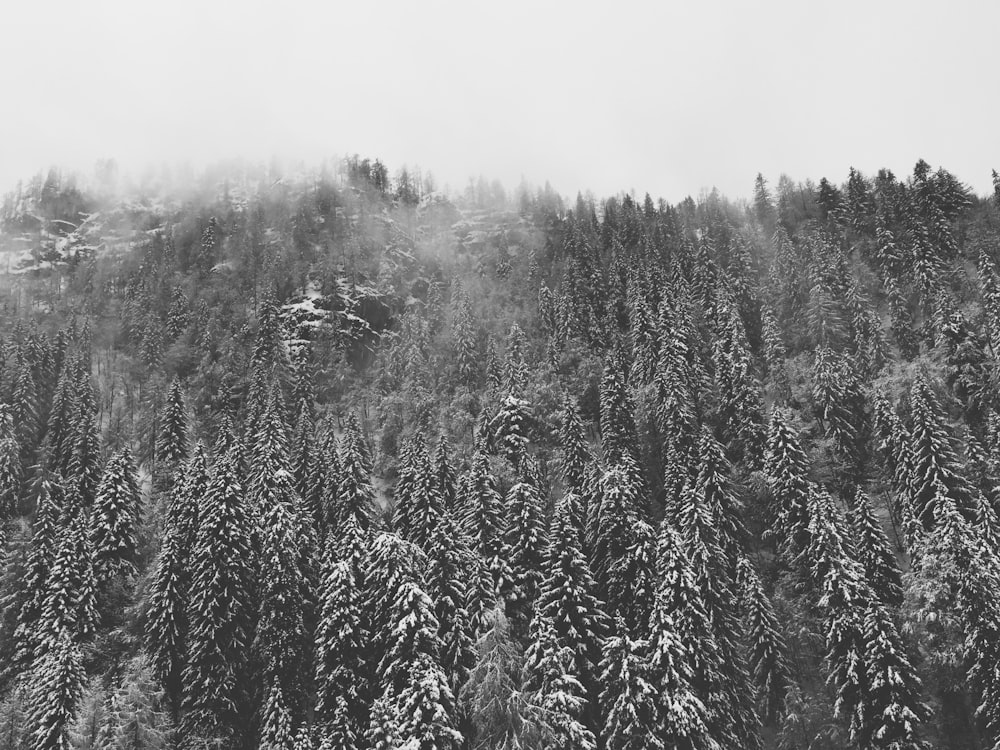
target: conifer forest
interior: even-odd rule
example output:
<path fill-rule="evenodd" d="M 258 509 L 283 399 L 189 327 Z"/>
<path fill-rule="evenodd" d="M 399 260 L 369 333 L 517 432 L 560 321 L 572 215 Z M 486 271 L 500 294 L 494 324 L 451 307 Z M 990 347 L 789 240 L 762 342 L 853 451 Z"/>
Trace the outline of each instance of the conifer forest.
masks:
<path fill-rule="evenodd" d="M 633 194 L 565 199 L 552 188 L 472 180 L 464 190 L 439 191 L 430 175 L 356 156 L 297 171 L 239 162 L 124 181 L 110 161 L 86 179 L 54 170 L 19 185 L 0 205 L 0 749 L 22 750 L 1000 750 L 1000 176 L 993 195 L 977 195 L 950 171 L 918 160 L 909 175 L 848 173 L 808 182 L 748 175 L 749 202 L 710 192 L 672 204 Z"/>

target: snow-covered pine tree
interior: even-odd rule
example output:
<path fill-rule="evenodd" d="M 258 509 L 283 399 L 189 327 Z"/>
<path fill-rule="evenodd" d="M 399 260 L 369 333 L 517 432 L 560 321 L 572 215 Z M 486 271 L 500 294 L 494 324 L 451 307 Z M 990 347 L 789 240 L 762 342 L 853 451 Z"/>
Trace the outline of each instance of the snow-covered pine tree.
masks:
<path fill-rule="evenodd" d="M 471 624 L 467 606 L 468 596 L 469 563 L 473 553 L 466 547 L 457 527 L 448 514 L 441 516 L 431 532 L 427 547 L 428 562 L 426 575 L 427 591 L 434 603 L 434 612 L 439 624 L 439 636 L 441 643 L 440 662 L 453 692 L 457 691 L 465 681 L 475 658 Z"/>
<path fill-rule="evenodd" d="M 596 595 L 606 603 L 609 614 L 621 614 L 630 604 L 632 582 L 622 578 L 628 569 L 626 563 L 630 541 L 640 517 L 640 481 L 636 464 L 613 466 L 603 473 L 592 488 L 594 493 L 588 502 L 587 537 L 590 554 L 591 570 L 597 584 Z"/>
<path fill-rule="evenodd" d="M 265 491 L 267 509 L 261 520 L 262 538 L 257 595 L 259 602 L 259 614 L 253 646 L 254 653 L 261 666 L 261 676 L 266 684 L 277 690 L 273 700 L 280 700 L 280 708 L 290 716 L 293 726 L 297 726 L 303 716 L 305 695 L 308 684 L 305 676 L 311 636 L 307 629 L 313 604 L 307 573 L 303 568 L 303 556 L 299 499 L 295 492 L 291 473 L 280 468 Z M 264 726 L 262 739 L 269 730 Z"/>
<path fill-rule="evenodd" d="M 633 402 L 622 375 L 614 363 L 610 361 L 605 366 L 600 389 L 600 424 L 602 449 L 606 463 L 610 465 L 618 464 L 629 459 L 633 462 L 638 461 L 638 443 Z"/>
<path fill-rule="evenodd" d="M 876 514 L 867 495 L 859 490 L 853 500 L 850 516 L 854 545 L 865 571 L 865 579 L 875 595 L 886 607 L 897 608 L 901 605 L 903 598 L 901 572 L 894 552 L 880 520 Z"/>
<path fill-rule="evenodd" d="M 542 746 L 556 750 L 593 750 L 597 747 L 594 733 L 587 725 L 587 692 L 575 674 L 575 659 L 570 647 L 561 644 L 551 622 L 539 612 L 532 623 L 531 645 L 528 652 L 525 682 L 530 691 L 529 702 L 536 713 L 541 731 Z"/>
<path fill-rule="evenodd" d="M 320 617 L 315 636 L 315 686 L 317 695 L 316 720 L 325 735 L 335 738 L 341 738 L 344 743 L 363 734 L 368 725 L 368 704 L 369 682 L 372 676 L 368 661 L 369 634 L 365 618 L 363 594 L 351 562 L 337 559 L 329 550 L 324 557 L 320 591 Z"/>
<path fill-rule="evenodd" d="M 199 526 L 199 505 L 208 490 L 210 477 L 204 447 L 199 442 L 185 468 L 183 480 L 174 484 L 164 524 L 163 541 L 146 594 L 145 621 L 145 639 L 154 675 L 164 689 L 175 719 L 179 714 L 183 688 L 182 675 L 187 656 L 188 606 L 193 571 L 191 565 Z"/>
<path fill-rule="evenodd" d="M 372 527 L 375 508 L 375 492 L 371 482 L 371 465 L 360 431 L 355 420 L 347 431 L 341 446 L 338 494 L 331 510 L 330 529 L 334 534 L 342 527 L 348 517 L 353 518 L 361 528 L 366 530 Z"/>
<path fill-rule="evenodd" d="M 76 644 L 93 635 L 98 619 L 96 596 L 97 583 L 93 548 L 88 530 L 87 514 L 83 509 L 78 509 L 73 512 L 65 512 L 57 528 L 55 536 L 58 541 L 45 586 L 45 596 L 37 628 L 40 654 L 46 652 L 54 640 L 61 638 L 62 633 L 68 633 Z"/>
<path fill-rule="evenodd" d="M 535 716 L 522 688 L 523 655 L 512 637 L 507 619 L 500 606 L 485 614 L 483 631 L 477 643 L 478 658 L 468 680 L 461 690 L 460 699 L 472 723 L 474 736 L 469 738 L 476 747 L 491 747 L 502 748 L 531 747 L 537 740 L 539 728 L 535 722 Z"/>
<path fill-rule="evenodd" d="M 943 486 L 959 511 L 969 522 L 975 519 L 974 498 L 960 468 L 960 463 L 952 446 L 952 438 L 945 424 L 942 410 L 939 402 L 924 375 L 918 375 L 911 388 L 910 399 L 913 423 L 911 432 L 909 486 L 909 504 L 915 519 L 926 531 L 932 528 L 935 516 L 935 485 L 939 484 Z"/>
<path fill-rule="evenodd" d="M 443 433 L 439 439 L 433 458 L 433 466 L 438 493 L 442 501 L 444 509 L 454 514 L 457 494 L 457 475 L 452 463 L 452 450 L 447 435 Z"/>
<path fill-rule="evenodd" d="M 710 725 L 718 719 L 697 694 L 693 684 L 696 676 L 691 666 L 694 656 L 689 651 L 678 624 L 678 588 L 693 589 L 690 573 L 669 563 L 660 565 L 661 575 L 651 622 L 650 651 L 650 680 L 656 691 L 657 713 L 655 733 L 665 747 L 681 750 L 718 750 L 723 745 Z M 666 543 L 658 545 L 662 551 L 677 559 L 673 551 L 681 551 L 681 543 L 674 530 L 664 523 L 660 536 L 661 543 L 665 536 L 670 536 Z M 701 647 L 706 644 L 691 641 L 691 647 Z M 698 679 L 703 680 L 705 675 L 698 674 Z"/>
<path fill-rule="evenodd" d="M 91 514 L 92 540 L 95 557 L 95 569 L 99 580 L 103 586 L 115 578 L 126 581 L 135 577 L 137 573 L 137 536 L 140 517 L 140 499 L 136 469 L 130 452 L 127 447 L 117 453 L 109 460 L 99 485 Z"/>
<path fill-rule="evenodd" d="M 503 398 L 489 424 L 489 435 L 497 453 L 505 458 L 517 468 L 526 454 L 529 441 L 529 426 L 530 414 L 528 401 L 509 392 Z"/>
<path fill-rule="evenodd" d="M 782 716 L 791 673 L 786 660 L 786 647 L 777 616 L 750 561 L 741 555 L 737 563 L 737 586 L 744 615 L 748 646 L 747 663 L 758 690 L 758 707 L 763 724 L 772 725 Z"/>
<path fill-rule="evenodd" d="M 670 621 L 675 636 L 684 644 L 687 671 L 690 687 L 705 709 L 703 719 L 711 736 L 721 744 L 736 743 L 748 747 L 760 746 L 756 729 L 746 716 L 742 706 L 744 699 L 739 686 L 730 684 L 733 677 L 729 671 L 733 665 L 726 663 L 706 597 L 698 582 L 682 538 L 674 528 L 665 523 L 661 526 L 657 548 L 657 562 L 660 579 L 653 619 L 654 637 L 658 623 Z"/>
<path fill-rule="evenodd" d="M 580 531 L 573 519 L 572 496 L 565 496 L 557 503 L 550 534 L 544 578 L 541 584 L 536 617 L 542 618 L 551 629 L 560 648 L 567 648 L 571 656 L 573 673 L 582 685 L 584 703 L 577 717 L 592 731 L 597 731 L 600 723 L 599 704 L 599 667 L 602 656 L 601 645 L 608 632 L 609 622 L 602 603 L 594 594 L 596 586 L 587 561 L 580 547 Z"/>
<path fill-rule="evenodd" d="M 252 517 L 238 477 L 237 456 L 230 450 L 218 459 L 201 509 L 198 532 L 191 560 L 192 578 L 188 607 L 189 636 L 188 659 L 183 678 L 186 687 L 181 731 L 188 741 L 235 743 L 246 726 L 243 718 L 249 677 L 246 662 L 252 625 L 251 595 L 255 578 L 255 566 L 252 556 Z"/>
<path fill-rule="evenodd" d="M 533 605 L 538 596 L 543 576 L 543 563 L 547 541 L 547 536 L 541 495 L 537 487 L 527 481 L 520 481 L 511 487 L 506 496 L 506 525 L 504 533 L 504 546 L 509 552 L 510 577 L 501 593 L 505 598 L 508 614 L 515 637 L 525 637 L 530 619 Z"/>
<path fill-rule="evenodd" d="M 107 745 L 102 745 L 110 750 L 120 750 L 141 748 L 145 750 L 165 750 L 171 746 L 172 723 L 163 706 L 163 693 L 155 686 L 150 665 L 142 656 L 127 663 L 119 684 L 112 695 L 108 709 Z"/>
<path fill-rule="evenodd" d="M 82 695 L 86 677 L 81 650 L 68 629 L 63 629 L 51 638 L 49 647 L 38 661 L 31 673 L 29 693 L 27 702 L 26 733 L 29 750 L 70 750 L 68 733 Z"/>
<path fill-rule="evenodd" d="M 920 739 L 922 723 L 929 710 L 920 697 L 921 683 L 909 661 L 893 620 L 883 603 L 871 596 L 864 614 L 864 627 L 866 687 L 861 708 L 862 722 L 858 740 L 861 747 L 888 748 L 895 750 L 919 750 L 926 746 Z"/>
<path fill-rule="evenodd" d="M 560 476 L 567 491 L 582 492 L 587 468 L 593 460 L 588 442 L 586 438 L 585 428 L 574 399 L 567 395 L 564 399 L 559 432 L 559 442 L 561 450 Z"/>
<path fill-rule="evenodd" d="M 469 581 L 469 605 L 470 624 L 476 632 L 482 632 L 485 613 L 495 607 L 498 592 L 505 586 L 510 576 L 507 551 L 504 540 L 504 501 L 497 488 L 497 482 L 490 469 L 488 456 L 478 451 L 473 455 L 471 467 L 463 483 L 461 527 L 478 559 Z"/>
<path fill-rule="evenodd" d="M 809 526 L 809 462 L 784 410 L 775 407 L 772 412 L 765 452 L 764 473 L 768 480 L 774 500 L 774 512 L 778 522 L 778 547 L 784 554 L 787 564 L 795 564 L 810 543 Z"/>
<path fill-rule="evenodd" d="M 759 721 L 754 712 L 754 694 L 743 653 L 744 633 L 735 608 L 736 596 L 733 577 L 734 565 L 719 541 L 719 530 L 727 525 L 720 519 L 719 485 L 715 469 L 709 468 L 700 475 L 706 477 L 698 486 L 686 490 L 682 495 L 680 524 L 685 550 L 697 588 L 701 595 L 701 604 L 711 624 L 711 634 L 718 652 L 718 667 L 721 673 L 718 686 L 723 693 L 732 727 L 732 734 L 743 742 L 745 747 L 759 746 Z M 712 461 L 706 461 L 707 468 Z M 738 547 L 734 542 L 733 551 Z"/>
<path fill-rule="evenodd" d="M 17 513 L 22 476 L 21 448 L 15 434 L 14 423 L 9 407 L 5 404 L 0 404 L 0 519 L 6 520 Z"/>
<path fill-rule="evenodd" d="M 188 430 L 186 409 L 182 388 L 178 379 L 174 378 L 170 385 L 157 439 L 157 458 L 173 470 L 189 457 Z"/>
<path fill-rule="evenodd" d="M 828 680 L 836 692 L 834 714 L 849 721 L 851 736 L 856 738 L 862 730 L 864 699 L 867 688 L 864 633 L 864 613 L 873 594 L 867 584 L 863 565 L 855 559 L 844 537 L 844 520 L 839 514 L 829 494 L 816 487 L 810 495 L 810 545 L 806 553 L 811 565 L 812 574 L 820 593 L 819 605 L 824 615 L 824 630 L 826 637 Z"/>
<path fill-rule="evenodd" d="M 607 750 L 667 750 L 658 732 L 658 693 L 651 667 L 648 640 L 629 637 L 626 622 L 618 620 L 614 635 L 605 640 L 600 682 L 602 689 L 600 701 L 605 722 L 601 737 Z"/>

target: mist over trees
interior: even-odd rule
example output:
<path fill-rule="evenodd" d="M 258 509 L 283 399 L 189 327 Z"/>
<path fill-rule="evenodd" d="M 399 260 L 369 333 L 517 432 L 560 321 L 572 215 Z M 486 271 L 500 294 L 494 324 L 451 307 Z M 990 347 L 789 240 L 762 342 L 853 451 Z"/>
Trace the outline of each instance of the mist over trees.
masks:
<path fill-rule="evenodd" d="M 955 175 L 919 160 L 910 175 L 850 173 L 805 184 L 756 176 L 751 202 L 735 203 L 714 192 L 675 204 L 627 195 L 565 202 L 553 189 L 474 181 L 460 195 L 440 192 L 431 174 L 354 156 L 303 174 L 237 164 L 124 186 L 109 162 L 87 183 L 52 170 L 5 195 L 0 210 L 3 330 L 0 334 L 0 748 L 260 748 L 269 750 L 533 748 L 624 750 L 1000 748 L 1000 195 L 974 196 Z"/>

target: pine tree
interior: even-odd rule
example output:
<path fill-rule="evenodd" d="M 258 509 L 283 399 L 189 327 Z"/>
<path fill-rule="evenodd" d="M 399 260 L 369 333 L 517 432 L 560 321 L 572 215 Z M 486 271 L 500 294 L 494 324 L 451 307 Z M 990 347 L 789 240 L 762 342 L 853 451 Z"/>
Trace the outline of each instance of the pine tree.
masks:
<path fill-rule="evenodd" d="M 974 500 L 959 468 L 960 464 L 952 447 L 952 439 L 945 425 L 940 405 L 924 376 L 918 376 L 913 384 L 910 396 L 913 424 L 911 432 L 909 484 L 909 505 L 916 520 L 926 531 L 932 528 L 935 515 L 936 486 L 941 486 L 967 520 L 974 518 Z"/>
<path fill-rule="evenodd" d="M 252 521 L 239 480 L 236 455 L 231 451 L 218 459 L 204 501 L 191 562 L 193 574 L 188 608 L 189 636 L 188 660 L 183 677 L 186 687 L 182 731 L 186 739 L 232 743 L 240 736 L 247 678 L 245 661 L 251 632 L 251 592 L 254 578 L 251 551 Z"/>
<path fill-rule="evenodd" d="M 370 677 L 365 657 L 368 634 L 364 613 L 362 592 L 353 566 L 350 562 L 339 560 L 329 552 L 325 555 L 320 590 L 320 612 L 319 625 L 316 631 L 316 649 L 315 653 L 317 702 L 316 711 L 318 719 L 330 728 L 336 727 L 340 733 L 357 737 L 368 725 L 365 683 Z"/>
<path fill-rule="evenodd" d="M 604 646 L 604 657 L 601 667 L 601 704 L 606 723 L 602 737 L 606 750 L 665 750 L 666 746 L 658 733 L 658 693 L 650 663 L 649 642 L 644 639 L 631 639 L 624 622 L 619 620 L 616 630 L 619 635 L 608 638 Z"/>
<path fill-rule="evenodd" d="M 731 733 L 742 740 L 746 747 L 759 746 L 758 721 L 753 710 L 753 691 L 743 655 L 742 645 L 745 637 L 734 607 L 736 597 L 732 572 L 734 565 L 720 543 L 718 530 L 724 525 L 719 521 L 718 501 L 714 499 L 715 492 L 705 490 L 709 483 L 705 481 L 683 493 L 680 523 L 683 542 L 695 584 L 701 595 L 701 604 L 710 623 L 711 636 L 716 644 L 719 674 L 718 682 L 728 705 L 728 718 L 732 725 Z"/>
<path fill-rule="evenodd" d="M 69 632 L 63 629 L 53 639 L 50 647 L 38 662 L 32 673 L 28 700 L 27 721 L 28 748 L 32 750 L 70 750 L 68 732 L 82 695 L 85 679 L 82 653 Z"/>
<path fill-rule="evenodd" d="M 139 748 L 154 750 L 165 750 L 171 746 L 170 741 L 172 726 L 169 716 L 162 710 L 162 693 L 153 686 L 150 667 L 141 656 L 128 664 L 120 684 L 115 691 L 110 701 L 107 732 L 109 747 L 115 750 Z"/>
<path fill-rule="evenodd" d="M 442 516 L 431 532 L 427 551 L 428 563 L 426 575 L 427 591 L 434 603 L 434 612 L 439 624 L 439 638 L 441 642 L 440 664 L 448 678 L 452 691 L 456 691 L 464 683 L 475 657 L 469 613 L 467 607 L 468 596 L 467 591 L 468 563 L 472 555 L 462 542 L 458 529 L 449 516 Z"/>
<path fill-rule="evenodd" d="M 447 436 L 443 433 L 439 440 L 433 459 L 433 465 L 437 489 L 443 503 L 443 507 L 450 512 L 454 512 L 455 508 L 457 487 L 456 488 L 457 477 L 451 461 L 451 448 Z"/>
<path fill-rule="evenodd" d="M 78 643 L 93 635 L 98 619 L 96 596 L 97 583 L 93 548 L 87 530 L 86 511 L 65 512 L 56 532 L 58 541 L 47 579 L 44 599 L 37 628 L 41 653 L 48 650 L 53 639 L 58 639 L 65 631 Z"/>
<path fill-rule="evenodd" d="M 469 610 L 471 626 L 480 633 L 486 612 L 495 606 L 497 593 L 510 581 L 509 556 L 504 539 L 504 501 L 498 490 L 495 477 L 491 474 L 488 459 L 484 454 L 477 451 L 472 457 L 472 465 L 464 483 L 463 511 L 461 519 L 462 530 L 470 541 L 472 551 L 478 556 L 478 563 L 474 571 L 469 590 Z"/>
<path fill-rule="evenodd" d="M 371 471 L 370 462 L 359 430 L 350 430 L 345 437 L 340 456 L 341 461 L 337 497 L 331 511 L 330 528 L 335 534 L 347 521 L 348 517 L 352 518 L 361 528 L 366 530 L 372 527 L 375 504 L 375 493 L 371 483 Z"/>
<path fill-rule="evenodd" d="M 533 641 L 528 657 L 528 668 L 527 682 L 533 688 L 529 699 L 539 716 L 543 746 L 555 750 L 594 750 L 596 746 L 595 736 L 586 724 L 585 717 L 587 701 L 585 689 L 576 676 L 574 669 L 574 656 L 570 647 L 562 645 L 549 620 L 540 614 L 532 625 Z"/>
<path fill-rule="evenodd" d="M 740 557 L 737 564 L 737 583 L 745 619 L 748 645 L 747 662 L 758 691 L 758 700 L 761 717 L 765 724 L 774 724 L 782 713 L 791 676 L 785 656 L 786 646 L 776 614 L 762 587 L 756 572 L 750 562 L 744 557 Z"/>
<path fill-rule="evenodd" d="M 508 394 L 517 397 L 523 397 L 523 393 L 528 381 L 528 368 L 526 360 L 526 338 L 518 323 L 513 323 L 508 333 L 506 351 L 506 368 L 504 385 Z"/>
<path fill-rule="evenodd" d="M 526 454 L 529 441 L 530 408 L 527 401 L 510 393 L 502 399 L 496 414 L 489 424 L 489 433 L 498 453 L 509 460 L 512 465 L 520 466 L 521 461 Z"/>
<path fill-rule="evenodd" d="M 480 380 L 480 361 L 476 337 L 475 322 L 468 296 L 463 290 L 459 289 L 456 294 L 455 310 L 453 320 L 453 334 L 459 381 L 470 388 L 474 388 Z"/>
<path fill-rule="evenodd" d="M 863 700 L 867 686 L 863 619 L 871 594 L 866 584 L 864 568 L 852 555 L 843 537 L 843 520 L 837 513 L 831 497 L 817 488 L 810 496 L 810 546 L 807 552 L 814 579 L 820 587 L 819 605 L 824 614 L 824 629 L 826 636 L 828 680 L 836 692 L 834 714 L 849 720 L 852 738 L 858 735 L 864 716 Z"/>
<path fill-rule="evenodd" d="M 918 740 L 920 727 L 927 708 L 921 701 L 919 695 L 921 684 L 907 658 L 894 623 L 882 604 L 872 598 L 868 604 L 864 617 L 865 663 L 867 683 L 861 711 L 863 724 L 860 741 L 861 747 L 888 748 L 895 750 L 918 750 L 926 745 Z"/>
<path fill-rule="evenodd" d="M 637 437 L 632 399 L 620 374 L 610 361 L 605 367 L 600 390 L 600 421 L 602 444 L 605 459 L 608 464 L 615 464 L 630 458 L 633 462 L 638 460 Z"/>
<path fill-rule="evenodd" d="M 562 455 L 560 465 L 560 474 L 567 491 L 582 492 L 587 467 L 593 460 L 585 434 L 585 428 L 574 400 L 567 396 L 563 403 L 562 420 L 560 424 L 559 439 Z"/>
<path fill-rule="evenodd" d="M 20 489 L 22 478 L 21 448 L 15 435 L 13 418 L 6 404 L 0 404 L 0 520 L 6 520 L 18 511 Z"/>
<path fill-rule="evenodd" d="M 259 745 L 259 750 L 294 750 L 294 728 L 293 719 L 282 690 L 280 678 L 276 675 L 273 679 L 267 691 L 263 714 Z"/>
<path fill-rule="evenodd" d="M 510 579 L 503 593 L 507 606 L 507 612 L 516 635 L 523 637 L 526 633 L 532 605 L 539 593 L 543 575 L 542 571 L 547 539 L 541 497 L 537 488 L 528 482 L 521 481 L 511 487 L 507 494 L 506 503 L 507 524 L 504 533 L 504 545 L 509 551 Z"/>
<path fill-rule="evenodd" d="M 411 489 L 405 513 L 406 526 L 403 536 L 426 551 L 431 535 L 445 513 L 444 499 L 440 491 L 440 486 L 432 464 L 422 449 L 411 452 Z"/>
<path fill-rule="evenodd" d="M 157 441 L 157 457 L 171 468 L 175 468 L 188 457 L 188 431 L 186 411 L 183 394 L 179 380 L 175 378 L 171 383 L 166 402 Z"/>
<path fill-rule="evenodd" d="M 204 447 L 199 443 L 185 468 L 183 480 L 173 487 L 164 525 L 162 546 L 154 568 L 147 595 L 145 637 L 154 675 L 164 689 L 176 719 L 179 714 L 183 688 L 182 676 L 187 654 L 188 621 L 187 614 L 193 570 L 190 563 L 193 554 L 199 526 L 199 503 L 207 492 L 210 480 Z"/>
<path fill-rule="evenodd" d="M 114 456 L 108 463 L 97 492 L 91 517 L 93 545 L 98 578 L 104 583 L 118 576 L 128 580 L 137 574 L 136 564 L 138 551 L 137 535 L 140 515 L 140 499 L 135 467 L 129 449 L 125 448 Z"/>
<path fill-rule="evenodd" d="M 454 699 L 438 660 L 441 645 L 438 637 L 439 623 L 434 615 L 432 601 L 414 580 L 404 582 L 396 589 L 389 619 L 385 642 L 386 647 L 379 665 L 379 671 L 382 694 L 374 704 L 368 737 L 373 747 L 380 750 L 403 746 L 410 742 L 416 747 L 457 748 L 462 738 L 456 729 Z"/>
<path fill-rule="evenodd" d="M 281 709 L 289 714 L 293 725 L 299 721 L 306 687 L 303 677 L 307 663 L 310 635 L 307 631 L 311 604 L 306 572 L 303 568 L 300 532 L 299 505 L 290 474 L 284 470 L 279 470 L 270 493 L 269 508 L 262 519 L 262 544 L 258 592 L 260 613 L 253 645 L 254 652 L 261 665 L 262 678 L 276 693 L 273 699 L 280 700 Z"/>
<path fill-rule="evenodd" d="M 587 533 L 591 559 L 591 569 L 597 583 L 596 595 L 607 603 L 609 613 L 621 615 L 630 603 L 632 581 L 625 579 L 630 541 L 639 519 L 639 480 L 634 471 L 630 472 L 624 467 L 616 465 L 602 475 L 595 489 L 595 494 L 588 506 Z"/>
<path fill-rule="evenodd" d="M 693 587 L 689 573 L 685 574 L 683 570 L 672 570 L 672 565 L 664 564 L 652 617 L 650 645 L 650 669 L 651 681 L 657 692 L 657 726 L 655 734 L 666 747 L 681 750 L 717 750 L 721 746 L 708 726 L 713 719 L 712 712 L 696 693 L 693 684 L 696 674 L 691 665 L 693 656 L 686 646 L 699 647 L 709 644 L 685 640 L 678 625 L 677 586 Z M 668 541 L 669 549 L 680 550 L 680 542 L 674 531 L 664 524 L 660 539 L 674 535 Z"/>
<path fill-rule="evenodd" d="M 580 531 L 574 522 L 572 500 L 564 497 L 557 504 L 551 530 L 545 570 L 545 577 L 541 584 L 537 614 L 548 624 L 560 648 L 568 649 L 571 659 L 573 674 L 583 687 L 582 697 L 584 704 L 577 716 L 592 731 L 597 729 L 599 724 L 599 666 L 602 658 L 601 644 L 608 631 L 608 619 L 601 602 L 594 596 L 595 584 L 587 561 L 580 547 Z"/>
<path fill-rule="evenodd" d="M 809 496 L 808 459 L 789 423 L 788 417 L 783 410 L 775 408 L 772 412 L 765 454 L 764 473 L 769 482 L 774 502 L 774 513 L 777 519 L 778 533 L 778 543 L 790 563 L 799 559 L 810 543 L 808 500 Z"/>
<path fill-rule="evenodd" d="M 903 600 L 903 593 L 900 569 L 896 557 L 879 519 L 876 515 L 867 496 L 859 491 L 854 498 L 851 519 L 854 536 L 854 544 L 865 571 L 865 579 L 880 602 L 887 607 L 898 608 Z"/>

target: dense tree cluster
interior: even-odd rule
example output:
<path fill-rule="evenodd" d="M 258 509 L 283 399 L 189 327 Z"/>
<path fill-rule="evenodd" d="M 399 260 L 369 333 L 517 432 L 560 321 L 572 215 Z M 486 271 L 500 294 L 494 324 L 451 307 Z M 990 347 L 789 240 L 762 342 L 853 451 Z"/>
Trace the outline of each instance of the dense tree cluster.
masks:
<path fill-rule="evenodd" d="M 125 200 L 94 192 L 55 172 L 6 196 L 0 214 L 0 249 L 33 248 L 22 274 L 8 276 L 0 352 L 0 746 L 14 748 L 265 748 L 269 750 L 507 749 L 624 750 L 1000 748 L 1000 204 L 971 194 L 952 174 L 919 161 L 910 177 L 850 172 L 844 184 L 756 180 L 752 203 L 733 204 L 715 193 L 673 205 L 627 195 L 566 205 L 549 187 L 508 194 L 484 180 L 449 198 L 418 172 L 355 156 L 303 179 L 256 168 L 211 172 L 179 199 L 152 184 Z"/>

